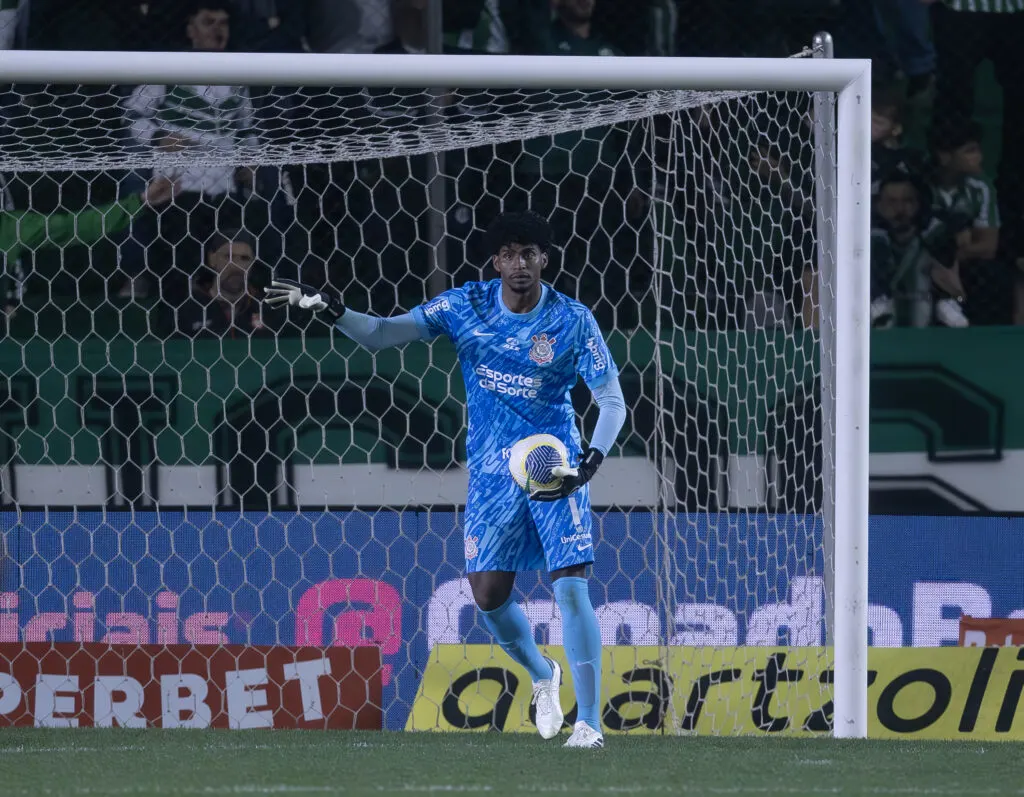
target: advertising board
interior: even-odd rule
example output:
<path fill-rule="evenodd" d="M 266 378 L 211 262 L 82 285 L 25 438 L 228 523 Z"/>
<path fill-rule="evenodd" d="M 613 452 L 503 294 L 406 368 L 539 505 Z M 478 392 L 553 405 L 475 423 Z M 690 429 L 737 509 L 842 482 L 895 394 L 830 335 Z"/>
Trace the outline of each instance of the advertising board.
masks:
<path fill-rule="evenodd" d="M 464 531 L 457 512 L 371 512 L 96 512 L 0 513 L 6 559 L 0 566 L 0 643 L 67 642 L 117 644 L 377 647 L 379 651 L 385 727 L 404 728 L 432 650 L 437 644 L 487 643 L 463 575 Z M 669 612 L 658 598 L 656 563 L 661 561 L 654 514 L 600 513 L 591 590 L 605 645 L 708 647 L 811 647 L 825 644 L 821 526 L 811 517 L 744 514 L 677 516 L 672 533 L 675 602 Z M 869 634 L 874 647 L 957 646 L 961 617 L 1024 617 L 1024 520 L 963 517 L 873 517 L 870 530 Z M 517 594 L 540 642 L 561 645 L 561 625 L 546 579 L 528 573 L 519 577 Z"/>
<path fill-rule="evenodd" d="M 605 732 L 658 733 L 666 731 L 727 735 L 772 734 L 811 736 L 830 732 L 832 720 L 831 682 L 832 678 L 831 649 L 820 647 L 670 648 L 614 646 L 603 650 L 602 723 Z M 869 652 L 869 737 L 1024 741 L 1024 709 L 1020 706 L 1024 679 L 1024 648 L 944 648 L 940 650 L 873 648 Z M 532 686 L 527 673 L 490 645 L 438 645 L 433 651 L 406 726 L 407 730 L 535 732 L 531 710 Z M 575 720 L 576 709 L 571 685 L 563 684 L 561 698 L 569 728 Z M 559 660 L 567 672 L 569 667 L 561 647 L 548 647 L 544 653 Z"/>
<path fill-rule="evenodd" d="M 0 643 L 0 725 L 70 728 L 97 727 L 227 728 L 232 730 L 266 728 L 347 729 L 373 730 L 382 728 L 380 658 L 378 649 L 331 647 L 321 650 L 281 646 L 261 647 L 234 645 L 173 645 L 32 642 L 23 644 Z"/>

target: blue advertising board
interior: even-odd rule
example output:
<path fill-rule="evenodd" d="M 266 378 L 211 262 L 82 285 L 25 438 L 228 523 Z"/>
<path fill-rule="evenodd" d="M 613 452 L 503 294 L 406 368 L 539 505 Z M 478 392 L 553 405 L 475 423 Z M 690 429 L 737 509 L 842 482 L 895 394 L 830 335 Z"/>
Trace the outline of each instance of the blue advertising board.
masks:
<path fill-rule="evenodd" d="M 464 547 L 460 516 L 451 512 L 145 512 L 0 512 L 4 558 L 0 559 L 0 641 L 90 641 L 154 643 L 379 644 L 385 664 L 385 721 L 387 728 L 403 728 L 432 644 L 439 642 L 489 642 L 479 625 L 462 575 Z M 606 644 L 818 644 L 824 642 L 821 526 L 814 518 L 776 515 L 698 515 L 667 518 L 646 513 L 600 513 L 591 592 Z M 870 531 L 869 621 L 873 645 L 954 644 L 959 614 L 1005 617 L 1024 609 L 1024 518 L 872 517 Z M 517 585 L 540 642 L 561 643 L 561 631 L 545 579 L 525 573 Z M 664 572 L 675 573 L 667 601 L 657 582 Z"/>

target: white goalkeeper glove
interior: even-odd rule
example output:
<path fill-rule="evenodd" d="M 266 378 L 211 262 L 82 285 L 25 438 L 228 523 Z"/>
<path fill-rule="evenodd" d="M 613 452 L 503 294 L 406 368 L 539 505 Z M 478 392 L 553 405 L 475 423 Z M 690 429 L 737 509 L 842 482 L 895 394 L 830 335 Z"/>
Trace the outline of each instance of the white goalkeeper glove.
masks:
<path fill-rule="evenodd" d="M 265 289 L 265 303 L 273 307 L 281 307 L 287 305 L 314 312 L 321 313 L 333 324 L 344 314 L 346 309 L 339 293 L 328 287 L 317 289 L 311 286 L 288 279 L 278 278 L 272 280 L 271 286 Z"/>

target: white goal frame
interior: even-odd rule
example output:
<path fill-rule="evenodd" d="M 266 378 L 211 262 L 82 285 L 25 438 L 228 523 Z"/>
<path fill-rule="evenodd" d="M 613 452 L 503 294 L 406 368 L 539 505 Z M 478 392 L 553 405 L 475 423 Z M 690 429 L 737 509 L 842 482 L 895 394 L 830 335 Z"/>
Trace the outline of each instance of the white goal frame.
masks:
<path fill-rule="evenodd" d="M 833 367 L 822 367 L 824 425 L 834 428 L 834 450 L 826 444 L 823 459 L 826 537 L 834 537 L 834 614 L 832 641 L 834 648 L 834 737 L 867 737 L 867 700 L 869 330 L 870 144 L 871 62 L 822 58 L 769 59 L 519 56 L 193 53 L 6 51 L 0 53 L 0 82 L 42 84 L 180 84 L 450 88 L 784 91 L 819 92 L 815 128 L 818 210 L 834 208 L 835 228 L 819 220 L 819 288 L 823 352 L 831 350 Z"/>

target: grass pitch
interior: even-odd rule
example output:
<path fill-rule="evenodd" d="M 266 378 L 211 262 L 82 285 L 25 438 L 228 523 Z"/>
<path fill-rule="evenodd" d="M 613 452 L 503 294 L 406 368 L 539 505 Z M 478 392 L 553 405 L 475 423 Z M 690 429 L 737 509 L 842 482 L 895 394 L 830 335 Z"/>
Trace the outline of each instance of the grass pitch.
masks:
<path fill-rule="evenodd" d="M 980 797 L 1024 794 L 1024 745 L 1009 743 L 900 742 L 689 737 L 609 737 L 604 751 L 563 750 L 558 742 L 527 735 L 280 731 L 276 732 L 3 729 L 0 733 L 0 795 L 15 797 L 34 795 L 362 795 L 434 793 L 517 795 L 552 793 L 587 795 L 643 794 L 797 796 L 802 795 L 921 795 Z"/>

